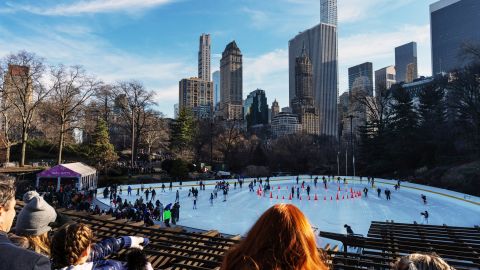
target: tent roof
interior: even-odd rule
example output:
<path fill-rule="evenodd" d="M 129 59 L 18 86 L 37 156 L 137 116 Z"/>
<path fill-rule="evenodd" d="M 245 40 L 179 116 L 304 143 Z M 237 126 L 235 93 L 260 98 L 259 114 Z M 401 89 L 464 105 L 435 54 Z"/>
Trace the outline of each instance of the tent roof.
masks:
<path fill-rule="evenodd" d="M 40 177 L 81 177 L 94 174 L 96 173 L 96 169 L 92 167 L 86 165 L 80 162 L 75 162 L 77 163 L 72 163 L 60 164 L 53 167 L 49 169 L 43 171 L 36 176 Z"/>
<path fill-rule="evenodd" d="M 75 162 L 77 163 L 73 163 L 59 164 L 62 166 L 80 174 L 83 176 L 88 175 L 94 174 L 96 173 L 96 169 L 92 167 L 88 166 L 83 163 L 79 162 Z"/>

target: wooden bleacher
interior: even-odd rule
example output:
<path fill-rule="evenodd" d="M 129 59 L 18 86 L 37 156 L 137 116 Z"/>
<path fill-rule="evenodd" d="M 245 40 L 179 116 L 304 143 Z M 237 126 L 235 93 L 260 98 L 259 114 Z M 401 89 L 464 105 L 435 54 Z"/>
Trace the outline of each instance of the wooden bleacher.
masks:
<path fill-rule="evenodd" d="M 399 258 L 405 255 L 417 252 L 428 253 L 436 253 L 451 265 L 457 269 L 480 269 L 480 229 L 477 227 L 458 227 L 412 224 L 384 222 L 378 222 L 374 221 L 371 225 L 367 237 L 355 236 L 326 232 L 320 232 L 320 236 L 330 239 L 342 242 L 344 248 L 343 252 L 331 253 L 335 269 L 366 269 L 370 267 L 377 269 L 390 269 L 390 265 Z M 355 247 L 357 248 L 357 253 L 347 252 Z"/>
<path fill-rule="evenodd" d="M 319 236 L 338 241 L 343 244 L 343 250 L 339 250 L 339 246 L 327 244 L 323 250 L 331 269 L 339 270 L 368 269 L 391 269 L 392 264 L 402 256 L 417 252 L 435 252 L 447 261 L 452 266 L 460 270 L 480 269 L 480 228 L 476 227 L 471 228 L 427 225 L 381 222 L 373 221 L 366 237 L 355 235 L 351 236 L 342 234 L 321 231 Z M 61 213 L 67 215 L 74 221 L 89 224 L 92 228 L 97 238 L 116 237 L 124 235 L 135 235 L 144 236 L 150 238 L 150 243 L 144 250 L 155 269 L 184 270 L 196 270 L 219 269 L 224 256 L 230 247 L 240 241 L 241 236 L 225 237 L 215 230 L 198 233 L 187 232 L 180 227 L 170 228 L 161 228 L 157 225 L 149 227 L 143 226 L 143 222 L 134 223 L 116 219 L 106 215 L 102 216 L 62 209 L 56 209 Z M 112 258 L 122 259 L 124 250 Z M 17 207 L 17 212 L 24 205 L 20 202 Z"/>

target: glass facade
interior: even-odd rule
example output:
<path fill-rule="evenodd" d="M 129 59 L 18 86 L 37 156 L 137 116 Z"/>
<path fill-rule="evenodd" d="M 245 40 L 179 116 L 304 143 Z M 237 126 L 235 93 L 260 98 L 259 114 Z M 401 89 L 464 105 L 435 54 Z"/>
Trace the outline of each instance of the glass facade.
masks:
<path fill-rule="evenodd" d="M 418 77 L 417 60 L 417 42 L 411 42 L 395 48 L 395 58 L 396 80 L 398 82 L 411 82 Z"/>
<path fill-rule="evenodd" d="M 373 65 L 371 62 L 367 62 L 353 67 L 348 68 L 349 84 L 349 91 L 351 92 L 354 88 L 366 92 L 368 96 L 373 96 Z"/>
<path fill-rule="evenodd" d="M 464 66 L 469 61 L 461 55 L 462 46 L 466 43 L 480 44 L 480 0 L 445 0 L 434 3 L 430 7 L 431 40 L 432 54 L 432 71 L 433 75 L 443 72 L 449 72 L 457 68 Z"/>

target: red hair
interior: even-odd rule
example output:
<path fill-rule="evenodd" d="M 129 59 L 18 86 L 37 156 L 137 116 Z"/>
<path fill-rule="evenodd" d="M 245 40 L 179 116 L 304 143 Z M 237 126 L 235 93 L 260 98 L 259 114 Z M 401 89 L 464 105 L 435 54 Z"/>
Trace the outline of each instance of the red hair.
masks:
<path fill-rule="evenodd" d="M 224 259 L 221 270 L 248 270 L 253 269 L 257 270 L 261 269 L 270 270 L 319 270 L 328 269 L 323 261 L 317 248 L 314 234 L 311 225 L 303 213 L 295 206 L 291 204 L 276 204 L 265 212 L 251 228 L 246 238 L 236 246 L 229 250 Z"/>

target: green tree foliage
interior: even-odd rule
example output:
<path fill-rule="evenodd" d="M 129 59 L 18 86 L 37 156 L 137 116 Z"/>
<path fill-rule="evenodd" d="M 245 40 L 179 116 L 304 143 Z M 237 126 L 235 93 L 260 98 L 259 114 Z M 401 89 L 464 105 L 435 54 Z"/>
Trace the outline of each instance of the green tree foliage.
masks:
<path fill-rule="evenodd" d="M 91 144 L 90 155 L 93 159 L 97 168 L 102 169 L 106 171 L 109 166 L 118 159 L 118 157 L 115 151 L 114 147 L 110 142 L 108 129 L 106 123 L 103 119 L 99 119 L 93 135 L 93 143 Z"/>
<path fill-rule="evenodd" d="M 195 133 L 195 121 L 193 113 L 189 109 L 184 108 L 179 111 L 178 118 L 173 122 L 171 128 L 172 132 L 171 139 L 171 146 L 173 150 L 180 151 L 186 150 L 192 148 L 192 143 L 194 139 Z"/>

